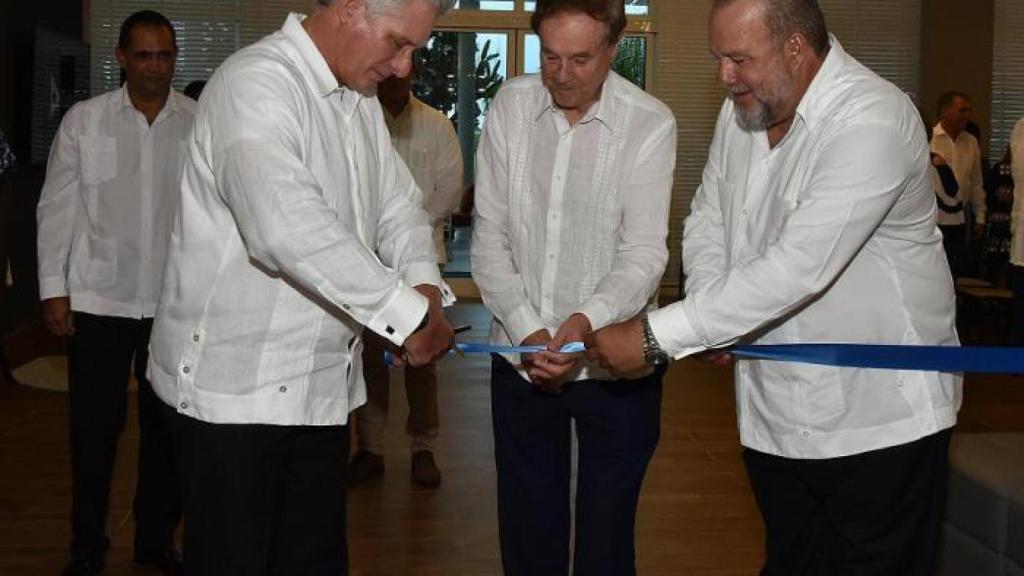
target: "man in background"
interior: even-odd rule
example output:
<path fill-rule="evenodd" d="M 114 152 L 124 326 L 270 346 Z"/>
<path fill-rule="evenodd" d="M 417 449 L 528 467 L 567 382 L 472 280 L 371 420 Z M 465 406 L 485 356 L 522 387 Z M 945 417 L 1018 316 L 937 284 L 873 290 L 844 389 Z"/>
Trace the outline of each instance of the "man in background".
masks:
<path fill-rule="evenodd" d="M 445 220 L 460 204 L 462 188 L 462 159 L 459 143 L 450 119 L 410 94 L 415 68 L 404 77 L 391 76 L 378 86 L 378 94 L 392 143 L 412 175 L 423 196 L 423 206 L 430 218 L 439 267 L 446 262 L 444 235 Z M 367 388 L 367 403 L 356 412 L 357 450 L 350 464 L 349 486 L 383 474 L 385 434 L 389 409 L 390 375 L 384 360 L 385 339 L 368 332 L 364 336 L 363 362 Z M 419 486 L 435 488 L 440 485 L 441 475 L 435 459 L 435 444 L 439 429 L 438 388 L 435 364 L 431 363 L 421 366 L 405 365 L 404 374 L 408 413 L 405 429 L 411 440 L 411 479 Z"/>
<path fill-rule="evenodd" d="M 1012 133 L 1010 147 L 1012 173 L 1014 185 L 1011 219 L 1010 282 L 1014 294 L 1010 341 L 1013 346 L 1024 346 L 1024 118 L 1017 122 Z"/>
<path fill-rule="evenodd" d="M 137 485 L 133 508 L 136 524 L 134 551 L 135 562 L 153 565 L 168 574 L 178 573 L 180 562 L 171 537 L 182 512 L 172 459 L 170 432 L 146 372 L 152 318 L 156 310 L 174 215 L 179 203 L 179 175 L 194 116 L 194 102 L 170 89 L 177 49 L 174 29 L 164 15 L 148 10 L 130 15 L 121 26 L 116 55 L 127 82 L 119 89 L 76 104 L 63 119 L 52 148 L 38 208 L 38 249 L 40 293 L 44 319 L 52 334 L 68 337 L 69 400 L 72 482 L 72 557 L 64 576 L 95 574 L 102 569 L 109 544 L 105 524 L 118 440 L 125 423 L 128 379 L 133 373 L 137 381 L 140 436 Z"/>
<path fill-rule="evenodd" d="M 952 169 L 959 187 L 954 204 L 944 203 L 937 212 L 937 221 L 943 236 L 943 243 L 954 280 L 963 274 L 967 253 L 969 229 L 973 238 L 979 239 L 984 235 L 987 207 L 980 147 L 977 139 L 966 130 L 973 113 L 970 97 L 963 93 L 954 91 L 943 94 L 938 101 L 939 121 L 933 129 L 930 145 L 932 152 L 938 154 Z M 965 207 L 968 202 L 971 206 L 974 220 L 973 226 L 966 220 Z"/>

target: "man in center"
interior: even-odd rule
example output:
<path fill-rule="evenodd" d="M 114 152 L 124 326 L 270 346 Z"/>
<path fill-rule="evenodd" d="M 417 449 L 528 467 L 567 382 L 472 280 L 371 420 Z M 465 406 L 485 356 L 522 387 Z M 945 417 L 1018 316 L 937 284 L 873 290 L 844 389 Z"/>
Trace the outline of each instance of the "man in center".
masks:
<path fill-rule="evenodd" d="M 667 262 L 667 220 L 676 148 L 676 126 L 668 107 L 610 70 L 626 22 L 622 0 L 540 0 L 530 22 L 541 41 L 541 74 L 508 81 L 493 101 L 478 150 L 474 231 L 472 250 L 473 276 L 494 319 L 489 339 L 496 344 L 544 345 L 544 352 L 493 357 L 492 404 L 498 491 L 499 530 L 503 569 L 507 576 L 569 574 L 571 442 L 573 421 L 578 442 L 574 574 L 634 574 L 634 523 L 641 482 L 659 436 L 662 369 L 650 370 L 634 379 L 619 379 L 577 355 L 557 353 L 564 343 L 580 340 L 593 330 L 634 316 L 651 303 Z"/>

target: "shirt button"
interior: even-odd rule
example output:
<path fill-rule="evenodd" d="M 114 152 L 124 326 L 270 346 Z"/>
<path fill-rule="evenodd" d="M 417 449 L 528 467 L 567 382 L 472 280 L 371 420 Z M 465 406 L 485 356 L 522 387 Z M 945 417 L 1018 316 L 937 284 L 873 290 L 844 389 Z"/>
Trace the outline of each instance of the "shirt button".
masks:
<path fill-rule="evenodd" d="M 198 343 L 200 339 L 200 335 L 198 333 L 194 333 L 192 336 L 192 339 L 194 343 Z"/>
<path fill-rule="evenodd" d="M 347 303 L 343 303 L 341 307 L 345 310 L 350 310 L 351 306 Z"/>
<path fill-rule="evenodd" d="M 189 374 L 190 372 L 190 368 L 187 366 L 186 366 L 182 368 L 182 372 L 185 374 Z"/>
<path fill-rule="evenodd" d="M 555 257 L 555 255 L 553 253 L 548 255 L 549 260 L 553 260 Z"/>
<path fill-rule="evenodd" d="M 808 430 L 803 430 L 801 433 L 801 435 L 805 438 L 809 438 L 811 434 Z"/>
<path fill-rule="evenodd" d="M 179 406 L 181 410 L 185 410 L 189 407 L 188 406 L 187 402 L 181 402 L 179 405 Z"/>
<path fill-rule="evenodd" d="M 286 393 L 288 389 L 287 386 L 282 385 L 282 386 L 279 387 L 279 392 L 284 393 Z"/>

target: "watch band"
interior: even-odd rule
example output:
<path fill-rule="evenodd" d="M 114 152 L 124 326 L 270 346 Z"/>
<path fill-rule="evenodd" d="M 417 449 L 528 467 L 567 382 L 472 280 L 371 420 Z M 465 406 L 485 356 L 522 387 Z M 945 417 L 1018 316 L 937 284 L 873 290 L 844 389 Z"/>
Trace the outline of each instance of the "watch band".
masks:
<path fill-rule="evenodd" d="M 668 356 L 661 347 L 654 335 L 649 322 L 646 312 L 642 317 L 643 339 L 643 348 L 644 360 L 648 365 L 653 366 L 668 363 Z"/>

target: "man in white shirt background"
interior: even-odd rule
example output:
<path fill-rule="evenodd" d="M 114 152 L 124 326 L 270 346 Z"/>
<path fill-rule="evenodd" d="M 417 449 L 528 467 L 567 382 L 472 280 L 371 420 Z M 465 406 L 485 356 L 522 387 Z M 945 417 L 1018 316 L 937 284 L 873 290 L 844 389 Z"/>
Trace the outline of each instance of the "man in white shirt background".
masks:
<path fill-rule="evenodd" d="M 310 15 L 289 14 L 281 30 L 232 55 L 215 72 L 202 93 L 183 174 L 180 215 L 173 230 L 160 306 L 154 325 L 149 368 L 154 387 L 171 419 L 185 505 L 185 571 L 192 576 L 342 575 L 347 573 L 345 502 L 349 413 L 366 400 L 360 359 L 364 326 L 400 348 L 398 356 L 414 366 L 433 362 L 451 345 L 452 333 L 441 306 L 450 298 L 437 268 L 430 223 L 413 178 L 393 148 L 375 93 L 378 83 L 390 75 L 408 75 L 412 51 L 426 43 L 435 18 L 452 6 L 452 0 L 320 0 Z"/>
<path fill-rule="evenodd" d="M 961 92 L 950 91 L 940 96 L 938 103 L 939 122 L 933 127 L 930 145 L 932 151 L 940 156 L 953 170 L 959 187 L 957 195 L 949 199 L 958 210 L 937 210 L 937 221 L 942 232 L 948 261 L 954 278 L 961 276 L 967 255 L 969 229 L 973 239 L 980 239 L 984 234 L 986 218 L 986 194 L 984 188 L 984 172 L 988 167 L 983 167 L 980 147 L 976 138 L 965 129 L 972 118 L 973 110 L 969 96 Z M 973 227 L 967 220 L 964 209 L 969 202 L 974 220 Z"/>
<path fill-rule="evenodd" d="M 64 575 L 96 574 L 103 566 L 109 542 L 104 528 L 118 439 L 125 422 L 128 379 L 132 373 L 138 382 L 140 437 L 137 484 L 133 510 L 136 522 L 135 561 L 155 565 L 166 573 L 176 573 L 180 565 L 171 535 L 182 514 L 171 454 L 170 431 L 146 374 L 147 348 L 164 267 L 171 225 L 179 199 L 179 178 L 184 146 L 193 123 L 195 103 L 170 89 L 177 49 L 174 29 L 164 15 L 145 10 L 129 16 L 122 25 L 116 55 L 127 82 L 121 88 L 77 104 L 64 116 L 53 145 L 38 208 L 38 253 L 40 289 L 45 323 L 55 335 L 69 336 L 68 349 L 72 492 L 72 557 Z"/>
<path fill-rule="evenodd" d="M 491 343 L 547 346 L 540 354 L 493 356 L 491 385 L 502 565 L 507 576 L 568 575 L 573 518 L 570 512 L 571 454 L 573 423 L 578 444 L 573 573 L 590 576 L 635 574 L 634 538 L 636 507 L 646 467 L 659 439 L 662 367 L 621 380 L 575 354 L 556 353 L 564 343 L 581 340 L 590 331 L 634 316 L 651 303 L 667 263 L 667 220 L 675 158 L 676 124 L 665 105 L 610 70 L 625 24 L 623 0 L 539 0 L 531 23 L 541 42 L 541 74 L 507 80 L 491 105 L 478 151 L 473 243 L 471 249 L 472 272 L 485 304 L 494 315 L 490 336 Z"/>
<path fill-rule="evenodd" d="M 445 263 L 444 226 L 446 218 L 458 207 L 462 194 L 462 158 L 459 143 L 450 119 L 411 94 L 412 79 L 416 74 L 415 66 L 405 77 L 391 76 L 378 86 L 378 95 L 393 145 L 409 169 L 423 196 L 423 206 L 430 218 L 439 267 Z M 357 410 L 355 424 L 357 448 L 349 468 L 349 485 L 381 475 L 384 471 L 384 452 L 385 430 L 389 411 L 390 373 L 383 359 L 387 340 L 365 331 L 363 361 L 367 387 L 367 403 Z M 439 428 L 439 417 L 437 397 L 438 384 L 434 363 L 421 366 L 405 366 L 404 375 L 408 414 L 405 428 L 411 439 L 411 479 L 419 486 L 434 488 L 440 485 L 441 475 L 435 460 L 435 446 Z"/>
<path fill-rule="evenodd" d="M 644 350 L 659 349 L 674 357 L 724 349 L 737 342 L 959 345 L 954 328 L 954 290 L 937 231 L 927 143 L 918 113 L 905 94 L 854 60 L 828 32 L 816 0 L 719 0 L 713 3 L 709 27 L 710 48 L 729 96 L 721 111 L 701 183 L 685 226 L 683 249 L 687 297 L 681 302 L 591 335 L 588 355 L 621 374 L 644 368 Z M 961 378 L 950 373 L 844 368 L 787 362 L 738 360 L 735 375 L 739 427 L 747 472 L 766 527 L 766 562 L 762 574 L 801 574 L 934 575 L 944 503 L 950 433 L 961 401 Z"/>
<path fill-rule="evenodd" d="M 1010 147 L 1012 174 L 1014 182 L 1013 201 L 1011 217 L 1010 281 L 1014 294 L 1010 341 L 1011 345 L 1024 346 L 1024 118 L 1017 122 L 1012 133 Z"/>

